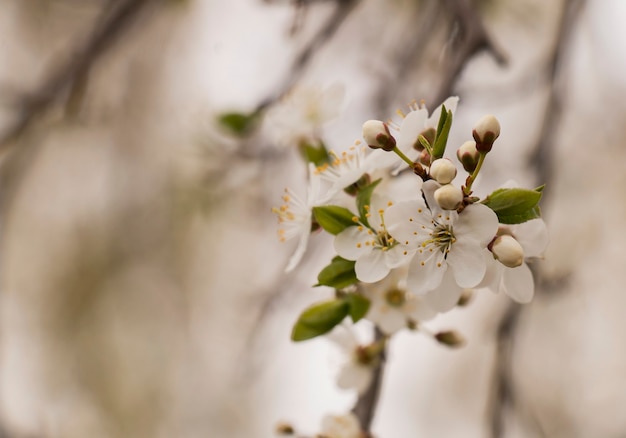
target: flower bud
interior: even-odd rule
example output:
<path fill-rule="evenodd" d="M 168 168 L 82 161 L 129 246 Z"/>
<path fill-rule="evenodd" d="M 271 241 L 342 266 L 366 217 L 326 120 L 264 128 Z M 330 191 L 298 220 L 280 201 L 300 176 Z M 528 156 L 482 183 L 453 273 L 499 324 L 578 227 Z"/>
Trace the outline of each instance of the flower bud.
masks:
<path fill-rule="evenodd" d="M 463 200 L 463 192 L 458 188 L 451 184 L 446 184 L 439 188 L 435 191 L 434 196 L 435 200 L 440 207 L 445 210 L 454 210 L 458 208 L 461 204 Z"/>
<path fill-rule="evenodd" d="M 457 151 L 457 157 L 463 166 L 464 169 L 469 173 L 473 173 L 478 163 L 480 155 L 476 147 L 476 142 L 471 140 L 464 143 Z"/>
<path fill-rule="evenodd" d="M 516 239 L 509 235 L 500 235 L 489 246 L 489 248 L 493 254 L 494 258 L 504 265 L 510 268 L 514 268 L 520 266 L 524 260 L 524 252 L 522 247 Z"/>
<path fill-rule="evenodd" d="M 454 331 L 443 331 L 435 334 L 435 339 L 440 343 L 447 346 L 452 347 L 459 347 L 463 345 L 465 341 L 461 335 Z"/>
<path fill-rule="evenodd" d="M 363 137 L 370 148 L 375 149 L 382 149 L 386 151 L 392 151 L 396 145 L 396 140 L 390 133 L 387 124 L 378 120 L 368 120 L 363 125 Z"/>
<path fill-rule="evenodd" d="M 457 173 L 456 167 L 449 159 L 445 158 L 441 158 L 434 161 L 430 167 L 430 173 L 431 177 L 441 184 L 449 184 L 455 177 Z"/>
<path fill-rule="evenodd" d="M 497 119 L 492 115 L 487 115 L 482 117 L 475 126 L 472 133 L 473 137 L 476 142 L 476 147 L 479 152 L 485 153 L 490 151 L 493 144 L 500 134 L 500 125 Z"/>

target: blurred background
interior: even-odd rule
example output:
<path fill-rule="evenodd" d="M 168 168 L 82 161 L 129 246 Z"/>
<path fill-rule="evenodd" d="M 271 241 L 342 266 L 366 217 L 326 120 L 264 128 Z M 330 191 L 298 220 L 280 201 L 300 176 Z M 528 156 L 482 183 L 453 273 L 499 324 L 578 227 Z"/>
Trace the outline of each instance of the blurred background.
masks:
<path fill-rule="evenodd" d="M 286 420 L 311 437 L 318 431 L 323 414 L 348 412 L 356 397 L 334 385 L 342 355 L 326 339 L 291 344 L 289 330 L 302 309 L 333 291 L 310 287 L 331 256 L 328 238 L 315 236 L 299 269 L 287 275 L 283 271 L 295 244 L 279 242 L 272 210 L 286 186 L 302 194 L 307 184 L 297 145 L 302 138 L 316 138 L 338 152 L 352 145 L 366 119 L 387 119 L 416 99 L 434 108 L 451 94 L 461 98 L 450 140 L 452 147 L 470 138 L 472 125 L 485 113 L 496 114 L 503 128 L 477 190 L 483 194 L 513 178 L 524 188 L 547 183 L 542 208 L 552 236 L 545 260 L 535 266 L 537 290 L 532 304 L 516 305 L 507 297 L 479 291 L 468 306 L 438 317 L 429 326 L 460 331 L 468 342 L 463 348 L 450 350 L 415 332 L 394 337 L 373 430 L 381 438 L 444 437 L 621 437 L 626 435 L 625 262 L 626 258 L 625 143 L 626 137 L 626 3 L 619 0 L 274 0 L 3 0 L 0 9 L 0 436 L 4 438 L 194 437 L 273 438 L 276 422 Z"/>

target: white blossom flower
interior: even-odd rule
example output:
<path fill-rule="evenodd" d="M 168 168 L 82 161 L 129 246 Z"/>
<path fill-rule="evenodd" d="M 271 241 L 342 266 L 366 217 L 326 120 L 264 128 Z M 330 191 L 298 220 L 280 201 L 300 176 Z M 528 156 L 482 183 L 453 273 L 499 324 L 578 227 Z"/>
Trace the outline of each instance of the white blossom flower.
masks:
<path fill-rule="evenodd" d="M 411 259 L 408 277 L 408 288 L 410 292 L 423 295 L 431 291 L 446 292 L 438 289 L 444 279 L 444 275 L 450 266 L 454 283 L 461 288 L 470 288 L 476 286 L 483 279 L 486 269 L 486 264 L 483 254 L 487 246 L 496 234 L 498 227 L 497 216 L 492 210 L 481 204 L 468 205 L 461 213 L 439 209 L 434 199 L 434 191 L 441 186 L 431 179 L 423 184 L 423 190 L 429 206 L 420 198 L 410 201 L 401 202 L 389 208 L 385 216 L 388 229 L 392 236 L 399 242 L 405 256 Z M 450 278 L 446 278 L 446 284 L 450 284 Z M 461 293 L 455 290 L 453 294 Z"/>
<path fill-rule="evenodd" d="M 363 394 L 370 386 L 373 376 L 374 369 L 378 362 L 378 357 L 372 350 L 372 345 L 364 345 L 359 343 L 355 335 L 349 327 L 345 325 L 340 325 L 327 335 L 327 338 L 333 341 L 341 349 L 345 356 L 345 360 L 341 367 L 337 376 L 337 384 L 341 389 L 352 390 L 356 390 L 358 394 Z"/>
<path fill-rule="evenodd" d="M 271 109 L 267 116 L 267 122 L 268 128 L 272 129 L 272 133 L 278 143 L 285 146 L 297 145 L 303 142 L 310 143 L 319 141 L 322 127 L 325 123 L 337 117 L 340 113 L 345 92 L 344 87 L 337 83 L 326 88 L 307 86 L 296 87 L 282 99 L 280 103 Z"/>
<path fill-rule="evenodd" d="M 436 312 L 427 305 L 422 298 L 414 295 L 406 290 L 407 269 L 395 269 L 384 279 L 374 284 L 362 284 L 359 289 L 371 302 L 366 318 L 376 324 L 384 334 L 390 335 L 406 327 L 409 321 L 425 321 L 435 316 Z"/>
<path fill-rule="evenodd" d="M 285 272 L 289 272 L 295 268 L 300 261 L 306 250 L 311 232 L 312 220 L 312 208 L 320 203 L 320 178 L 315 171 L 315 166 L 309 163 L 309 183 L 306 201 L 304 201 L 289 189 L 285 189 L 285 193 L 282 198 L 284 202 L 281 206 L 271 210 L 278 216 L 279 226 L 278 234 L 281 241 L 285 241 L 298 237 L 298 244 L 294 253 L 289 260 Z"/>
<path fill-rule="evenodd" d="M 346 260 L 356 260 L 355 269 L 356 275 L 359 280 L 366 283 L 372 283 L 380 280 L 389 274 L 390 270 L 398 267 L 407 261 L 402 255 L 403 250 L 396 240 L 389 234 L 385 221 L 385 211 L 393 205 L 393 201 L 374 192 L 371 198 L 371 202 L 367 216 L 368 223 L 360 223 L 356 226 L 350 226 L 336 236 L 334 242 L 334 247 L 338 254 Z M 358 221 L 356 215 L 354 221 Z"/>
<path fill-rule="evenodd" d="M 504 292 L 514 300 L 521 303 L 527 303 L 532 300 L 534 293 L 534 282 L 532 273 L 525 261 L 518 267 L 508 267 L 494 259 L 490 252 L 485 257 L 489 266 L 485 277 L 479 286 L 491 289 L 495 292 Z M 514 225 L 501 225 L 499 233 L 512 237 L 520 244 L 523 250 L 525 259 L 542 257 L 549 241 L 547 228 L 543 219 L 534 219 L 523 223 Z"/>
<path fill-rule="evenodd" d="M 386 152 L 380 151 L 373 151 L 369 152 L 369 148 L 358 141 L 346 151 L 339 153 L 332 151 L 328 151 L 333 160 L 316 168 L 316 172 L 322 179 L 331 184 L 323 198 L 323 202 L 327 202 L 334 198 L 337 194 L 358 181 L 366 174 L 371 174 L 380 168 L 379 160 L 380 154 L 386 154 Z"/>
<path fill-rule="evenodd" d="M 352 413 L 341 415 L 325 415 L 322 420 L 321 438 L 358 438 L 362 437 L 360 424 L 358 418 Z"/>

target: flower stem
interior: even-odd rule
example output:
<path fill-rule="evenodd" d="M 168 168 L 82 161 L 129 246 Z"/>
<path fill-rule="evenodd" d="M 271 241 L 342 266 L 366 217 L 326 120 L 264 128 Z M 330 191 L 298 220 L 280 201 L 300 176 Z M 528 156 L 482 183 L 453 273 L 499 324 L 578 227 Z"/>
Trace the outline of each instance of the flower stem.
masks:
<path fill-rule="evenodd" d="M 471 193 L 471 189 L 473 184 L 479 173 L 485 159 L 487 152 L 481 152 L 479 158 L 477 165 L 472 174 L 467 178 L 465 187 L 464 188 L 464 193 L 467 197 Z"/>
<path fill-rule="evenodd" d="M 392 150 L 392 151 L 397 154 L 400 158 L 408 164 L 410 168 L 414 168 L 414 164 L 413 161 L 408 158 L 403 152 L 399 150 L 397 146 Z"/>

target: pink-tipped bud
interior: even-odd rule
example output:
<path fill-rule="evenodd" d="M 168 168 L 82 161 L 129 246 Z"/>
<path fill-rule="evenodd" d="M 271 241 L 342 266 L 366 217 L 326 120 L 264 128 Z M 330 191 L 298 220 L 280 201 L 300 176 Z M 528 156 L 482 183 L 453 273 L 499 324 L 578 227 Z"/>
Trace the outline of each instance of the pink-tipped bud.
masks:
<path fill-rule="evenodd" d="M 490 151 L 495 141 L 500 136 L 500 124 L 494 115 L 487 115 L 482 117 L 475 126 L 472 133 L 476 143 L 477 151 L 486 153 Z"/>
<path fill-rule="evenodd" d="M 471 140 L 464 143 L 457 151 L 457 157 L 463 166 L 464 169 L 469 173 L 473 173 L 477 165 L 479 160 L 480 154 L 476 147 L 476 142 Z"/>
<path fill-rule="evenodd" d="M 457 171 L 456 167 L 449 159 L 445 158 L 441 158 L 434 161 L 433 162 L 430 167 L 430 173 L 431 177 L 441 184 L 449 184 L 456 177 Z"/>
<path fill-rule="evenodd" d="M 463 192 L 457 187 L 451 184 L 447 184 L 442 186 L 435 191 L 434 196 L 435 200 L 439 206 L 441 208 L 445 210 L 454 210 L 458 208 L 462 204 L 463 198 Z"/>
<path fill-rule="evenodd" d="M 488 247 L 493 254 L 494 258 L 504 265 L 510 268 L 514 268 L 520 266 L 524 260 L 524 252 L 522 247 L 516 239 L 509 235 L 500 235 Z"/>
<path fill-rule="evenodd" d="M 363 125 L 363 137 L 370 148 L 375 149 L 382 149 L 386 151 L 391 151 L 396 147 L 396 139 L 391 135 L 387 125 L 383 122 L 378 120 L 368 120 Z"/>

